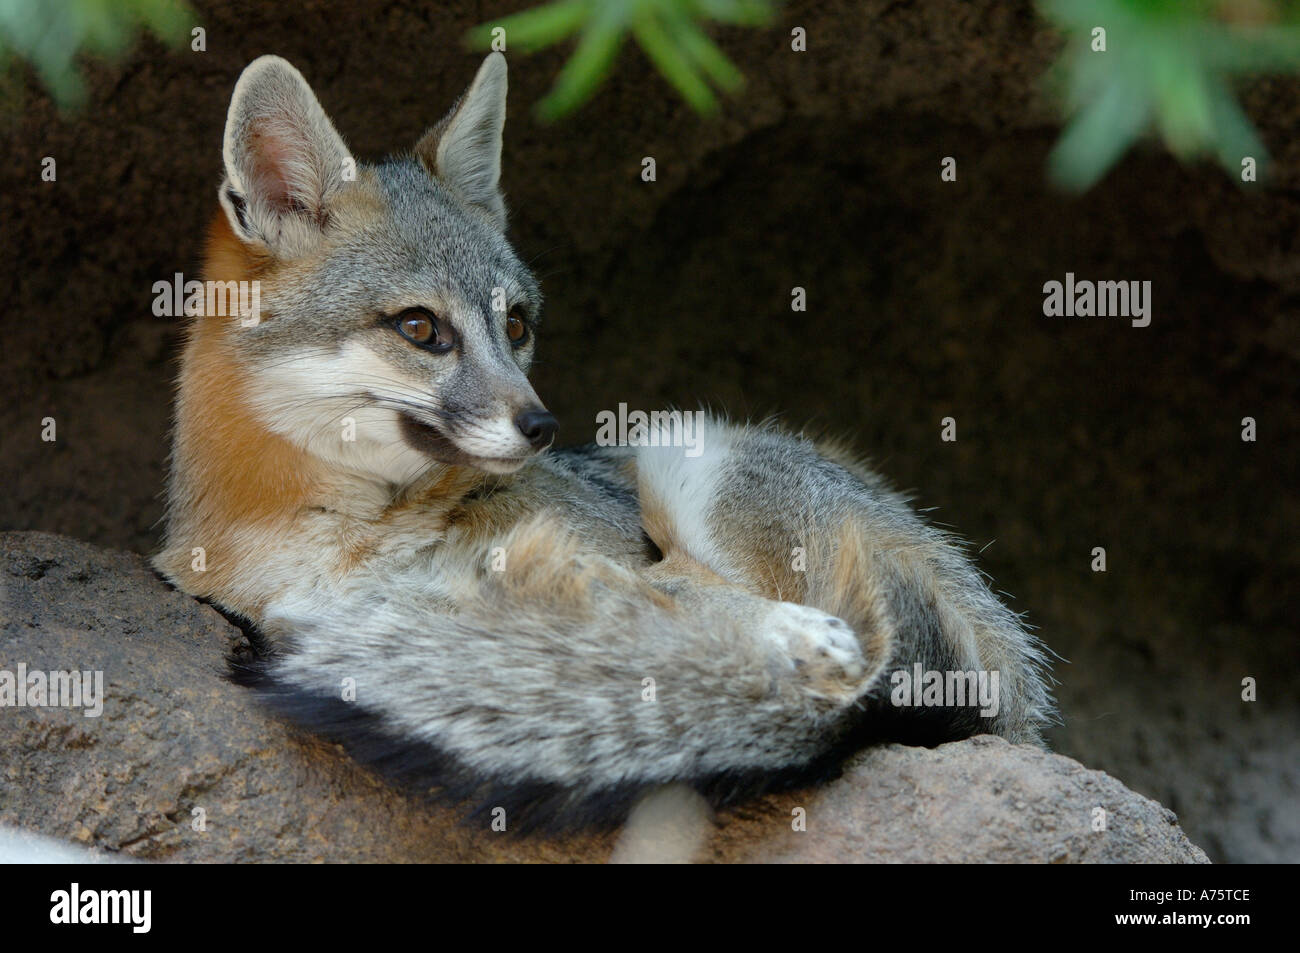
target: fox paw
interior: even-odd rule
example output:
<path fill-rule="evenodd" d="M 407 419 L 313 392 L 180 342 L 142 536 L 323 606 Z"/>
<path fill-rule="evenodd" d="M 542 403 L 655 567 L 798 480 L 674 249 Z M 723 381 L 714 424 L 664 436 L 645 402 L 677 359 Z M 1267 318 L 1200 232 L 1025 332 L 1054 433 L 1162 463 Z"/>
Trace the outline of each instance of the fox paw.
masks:
<path fill-rule="evenodd" d="M 778 665 L 784 669 L 783 675 L 803 683 L 815 694 L 830 696 L 854 696 L 865 687 L 869 668 L 855 633 L 844 621 L 813 608 L 783 601 L 775 605 L 766 619 L 762 632 L 777 649 Z"/>

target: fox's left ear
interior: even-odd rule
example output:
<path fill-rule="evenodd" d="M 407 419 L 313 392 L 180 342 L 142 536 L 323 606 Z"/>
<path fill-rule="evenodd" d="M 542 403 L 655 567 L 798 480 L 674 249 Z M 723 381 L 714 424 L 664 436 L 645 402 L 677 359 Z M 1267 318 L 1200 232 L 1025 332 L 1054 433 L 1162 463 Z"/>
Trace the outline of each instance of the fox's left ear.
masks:
<path fill-rule="evenodd" d="M 483 62 L 472 84 L 446 116 L 420 139 L 414 152 L 428 171 L 457 193 L 470 205 L 486 212 L 496 225 L 504 231 L 506 223 L 505 203 L 499 187 L 506 106 L 507 72 L 505 56 L 499 52 L 492 52 Z"/>

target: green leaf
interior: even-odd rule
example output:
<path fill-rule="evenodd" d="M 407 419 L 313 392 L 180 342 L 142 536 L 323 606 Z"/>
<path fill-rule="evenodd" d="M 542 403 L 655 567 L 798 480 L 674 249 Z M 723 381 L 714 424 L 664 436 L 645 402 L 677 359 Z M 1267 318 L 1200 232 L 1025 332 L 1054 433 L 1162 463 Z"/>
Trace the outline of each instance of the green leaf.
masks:
<path fill-rule="evenodd" d="M 740 71 L 699 27 L 684 17 L 674 15 L 671 20 L 674 39 L 689 57 L 705 71 L 715 84 L 725 91 L 734 92 L 744 85 L 744 77 Z"/>
<path fill-rule="evenodd" d="M 183 0 L 0 0 L 0 55 L 6 63 L 12 55 L 27 60 L 57 103 L 64 108 L 84 102 L 86 88 L 74 61 L 80 53 L 89 53 L 112 57 L 122 54 L 140 31 L 149 31 L 167 43 L 178 43 L 187 35 L 194 22 L 194 14 Z"/>
<path fill-rule="evenodd" d="M 551 91 L 537 106 L 538 117 L 550 121 L 568 113 L 588 100 L 606 77 L 624 39 L 630 32 L 662 75 L 692 107 L 701 112 L 715 112 L 719 103 L 712 87 L 731 92 L 743 86 L 743 75 L 701 28 L 706 21 L 751 26 L 769 23 L 775 14 L 773 0 L 554 0 L 554 2 L 480 25 L 465 34 L 468 45 L 481 48 L 491 45 L 493 27 L 504 27 L 507 48 L 531 53 L 580 34 L 575 51 L 562 69 Z"/>
<path fill-rule="evenodd" d="M 717 100 L 710 89 L 684 54 L 682 48 L 675 43 L 659 20 L 651 12 L 642 12 L 634 22 L 634 32 L 639 43 L 664 76 L 698 112 L 711 112 L 717 108 Z"/>
<path fill-rule="evenodd" d="M 1084 191 L 1099 181 L 1140 134 L 1150 115 L 1150 103 L 1141 96 L 1117 82 L 1073 120 L 1049 156 L 1050 176 L 1057 184 L 1074 191 Z"/>
<path fill-rule="evenodd" d="M 1242 156 L 1251 154 L 1263 165 L 1264 146 L 1232 95 L 1231 78 L 1259 73 L 1300 70 L 1300 29 L 1294 22 L 1300 3 L 1271 3 L 1264 11 L 1286 15 L 1292 22 L 1258 25 L 1231 22 L 1236 8 L 1222 0 L 1042 0 L 1041 11 L 1067 34 L 1069 41 L 1056 69 L 1069 73 L 1067 103 L 1074 116 L 1054 149 L 1049 162 L 1052 179 L 1070 188 L 1085 189 L 1095 183 L 1144 132 L 1155 131 L 1180 161 L 1211 154 L 1238 180 Z M 1091 33 L 1099 26 L 1108 31 L 1106 51 L 1091 50 Z"/>
<path fill-rule="evenodd" d="M 589 23 L 573 55 L 562 69 L 552 90 L 537 106 L 538 116 L 547 121 L 551 121 L 571 111 L 589 99 L 606 74 L 622 43 L 624 34 L 622 4 L 609 3 L 605 5 L 600 14 Z"/>
<path fill-rule="evenodd" d="M 471 48 L 485 49 L 491 46 L 493 30 L 499 27 L 504 29 L 507 48 L 530 52 L 557 43 L 578 31 L 591 18 L 592 4 L 587 0 L 563 0 L 554 3 L 524 11 L 478 26 L 467 33 L 466 40 Z"/>

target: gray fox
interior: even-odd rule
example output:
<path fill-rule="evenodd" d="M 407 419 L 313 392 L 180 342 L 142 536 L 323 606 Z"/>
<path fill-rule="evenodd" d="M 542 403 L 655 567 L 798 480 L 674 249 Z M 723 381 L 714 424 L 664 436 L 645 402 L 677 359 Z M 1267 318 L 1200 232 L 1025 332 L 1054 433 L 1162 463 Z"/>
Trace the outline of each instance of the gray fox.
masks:
<path fill-rule="evenodd" d="M 1053 714 L 1044 648 L 995 595 L 952 537 L 924 523 L 879 476 L 838 445 L 701 414 L 694 453 L 672 447 L 673 414 L 657 414 L 638 445 L 551 449 L 558 425 L 526 379 L 542 317 L 539 284 L 505 238 L 506 210 L 499 184 L 507 85 L 505 57 L 492 53 L 453 109 L 407 152 L 374 164 L 356 162 L 300 73 L 282 58 L 264 55 L 244 69 L 231 99 L 223 143 L 224 172 L 204 263 L 208 282 L 257 282 L 257 313 L 221 314 L 209 304 L 190 322 L 178 386 L 165 539 L 154 565 L 176 586 L 252 623 L 264 652 L 236 674 L 291 718 L 347 743 L 359 759 L 481 809 L 505 805 L 519 827 L 618 822 L 638 797 L 665 784 L 690 784 L 715 803 L 833 775 L 846 752 L 881 738 L 927 744 L 988 731 L 1033 744 Z M 914 671 L 998 674 L 995 712 L 974 703 L 898 704 L 896 684 Z"/>

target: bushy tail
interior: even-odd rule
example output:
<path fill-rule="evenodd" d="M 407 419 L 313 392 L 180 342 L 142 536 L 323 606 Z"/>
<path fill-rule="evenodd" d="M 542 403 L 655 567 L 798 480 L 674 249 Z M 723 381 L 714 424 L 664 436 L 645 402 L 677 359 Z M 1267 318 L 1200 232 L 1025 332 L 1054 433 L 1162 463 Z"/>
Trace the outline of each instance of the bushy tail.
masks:
<path fill-rule="evenodd" d="M 694 435 L 702 452 L 694 458 L 662 446 L 638 451 L 639 495 L 647 532 L 662 549 L 687 551 L 729 582 L 765 597 L 799 602 L 842 618 L 852 626 L 868 655 L 888 660 L 864 702 L 868 714 L 857 726 L 861 738 L 932 744 L 980 733 L 997 733 L 1014 742 L 1041 744 L 1040 728 L 1056 719 L 1048 684 L 1047 650 L 989 587 L 958 539 L 926 523 L 868 466 L 841 447 L 797 437 L 769 425 L 739 425 L 707 418 Z M 917 671 L 950 677 L 965 674 L 997 681 L 997 704 L 897 705 L 892 677 L 899 672 L 914 680 Z"/>

